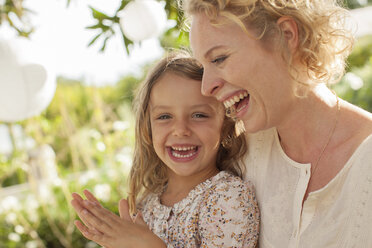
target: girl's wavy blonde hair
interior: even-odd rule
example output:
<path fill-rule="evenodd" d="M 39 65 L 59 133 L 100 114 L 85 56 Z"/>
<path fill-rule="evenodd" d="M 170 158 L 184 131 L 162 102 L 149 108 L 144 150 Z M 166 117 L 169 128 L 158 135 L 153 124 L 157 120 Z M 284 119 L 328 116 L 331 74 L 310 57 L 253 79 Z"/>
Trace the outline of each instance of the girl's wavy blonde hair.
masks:
<path fill-rule="evenodd" d="M 341 6 L 341 1 L 333 0 L 178 0 L 181 7 L 189 17 L 198 13 L 204 13 L 213 23 L 219 16 L 224 17 L 238 24 L 244 31 L 249 33 L 247 29 L 255 31 L 254 36 L 266 42 L 277 42 L 276 37 L 280 38 L 281 49 L 283 57 L 287 58 L 287 62 L 293 78 L 297 80 L 295 75 L 298 71 L 293 67 L 292 62 L 293 56 L 289 55 L 287 51 L 284 36 L 276 23 L 279 18 L 285 16 L 293 18 L 297 24 L 299 36 L 299 44 L 296 52 L 302 64 L 306 66 L 308 76 L 316 82 L 334 83 L 340 79 L 344 73 L 345 67 L 345 61 L 352 49 L 354 39 L 350 30 L 345 28 L 345 23 L 348 16 L 348 11 Z"/>
<path fill-rule="evenodd" d="M 136 120 L 135 133 L 135 145 L 133 162 L 129 176 L 129 193 L 128 200 L 131 215 L 136 212 L 137 206 L 149 193 L 161 193 L 167 181 L 167 167 L 159 158 L 156 153 L 153 146 L 149 110 L 149 104 L 151 91 L 154 86 L 161 78 L 166 73 L 174 73 L 188 79 L 202 81 L 203 69 L 201 65 L 186 52 L 173 52 L 159 61 L 153 69 L 148 73 L 147 77 L 138 87 L 134 101 L 134 108 Z M 221 144 L 218 150 L 217 157 L 217 169 L 229 171 L 236 175 L 241 177 L 243 173 L 243 168 L 242 159 L 247 149 L 246 141 L 243 135 L 235 138 L 235 122 L 229 118 L 225 117 L 221 133 Z"/>

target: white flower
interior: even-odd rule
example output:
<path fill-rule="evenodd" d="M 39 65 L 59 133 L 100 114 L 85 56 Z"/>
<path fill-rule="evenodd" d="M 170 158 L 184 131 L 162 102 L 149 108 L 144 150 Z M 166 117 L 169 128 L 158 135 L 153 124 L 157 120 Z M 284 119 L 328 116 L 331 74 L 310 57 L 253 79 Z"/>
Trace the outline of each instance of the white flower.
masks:
<path fill-rule="evenodd" d="M 16 233 L 21 234 L 25 233 L 24 232 L 24 227 L 20 225 L 16 225 L 15 228 Z"/>
<path fill-rule="evenodd" d="M 79 177 L 79 181 L 80 185 L 86 185 L 88 182 L 96 177 L 96 172 L 94 171 L 88 171 L 84 173 Z"/>
<path fill-rule="evenodd" d="M 90 129 L 88 132 L 89 136 L 94 139 L 97 140 L 101 138 L 102 136 L 100 132 L 95 129 Z"/>
<path fill-rule="evenodd" d="M 58 187 L 62 186 L 63 182 L 60 178 L 55 178 L 52 182 L 53 185 Z"/>
<path fill-rule="evenodd" d="M 351 72 L 349 72 L 345 74 L 345 80 L 349 83 L 350 87 L 354 90 L 358 90 L 362 87 L 363 87 L 364 82 L 363 82 L 362 78 Z"/>
<path fill-rule="evenodd" d="M 12 212 L 10 213 L 8 213 L 5 218 L 5 221 L 9 224 L 15 224 L 16 220 L 17 220 L 17 216 L 16 213 Z"/>
<path fill-rule="evenodd" d="M 38 186 L 38 192 L 41 198 L 42 199 L 46 201 L 48 201 L 50 199 L 51 195 L 51 191 L 50 187 L 47 183 L 41 182 L 40 182 Z"/>
<path fill-rule="evenodd" d="M 111 191 L 110 185 L 106 184 L 99 184 L 94 187 L 94 193 L 97 198 L 105 202 L 106 202 L 110 199 L 110 195 Z"/>
<path fill-rule="evenodd" d="M 95 248 L 99 246 L 94 242 L 91 241 L 85 244 L 85 248 Z"/>
<path fill-rule="evenodd" d="M 130 155 L 126 154 L 124 154 L 120 153 L 115 156 L 116 161 L 120 163 L 120 164 L 124 166 L 128 166 L 130 167 L 132 163 L 132 157 Z"/>
<path fill-rule="evenodd" d="M 19 234 L 15 233 L 11 233 L 8 235 L 8 239 L 15 242 L 19 242 L 20 240 L 21 239 Z"/>
<path fill-rule="evenodd" d="M 37 212 L 38 211 L 32 210 L 27 212 L 28 214 L 28 220 L 33 223 L 35 223 L 39 221 L 39 216 Z"/>
<path fill-rule="evenodd" d="M 26 248 L 37 248 L 38 246 L 38 245 L 37 241 L 27 241 L 25 245 Z"/>
<path fill-rule="evenodd" d="M 106 150 L 106 145 L 102 142 L 97 142 L 96 147 L 98 151 L 102 152 Z"/>
<path fill-rule="evenodd" d="M 14 196 L 8 196 L 4 198 L 0 205 L 1 205 L 1 208 L 5 211 L 10 211 L 12 210 L 17 211 L 21 209 L 21 205 L 18 199 Z"/>
<path fill-rule="evenodd" d="M 39 208 L 40 204 L 39 203 L 35 197 L 34 195 L 29 194 L 26 199 L 27 209 L 35 209 Z"/>
<path fill-rule="evenodd" d="M 113 124 L 113 130 L 118 131 L 124 131 L 130 127 L 130 125 L 128 121 L 115 121 Z"/>

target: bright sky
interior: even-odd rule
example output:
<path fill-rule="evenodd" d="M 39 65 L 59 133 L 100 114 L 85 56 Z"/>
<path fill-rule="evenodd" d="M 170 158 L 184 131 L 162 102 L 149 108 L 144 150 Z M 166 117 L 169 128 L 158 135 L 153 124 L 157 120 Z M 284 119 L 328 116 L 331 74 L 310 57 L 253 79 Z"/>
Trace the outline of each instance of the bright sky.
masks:
<path fill-rule="evenodd" d="M 123 75 L 130 73 L 138 73 L 143 65 L 162 56 L 162 50 L 157 39 L 146 40 L 142 42 L 141 47 L 137 44 L 130 56 L 127 57 L 120 34 L 109 40 L 104 52 L 100 54 L 99 49 L 103 43 L 99 42 L 88 48 L 87 45 L 95 35 L 97 31 L 87 30 L 86 27 L 94 24 L 94 20 L 91 16 L 91 12 L 88 5 L 100 10 L 109 15 L 113 14 L 120 3 L 120 0 L 71 0 L 70 6 L 66 9 L 67 0 L 26 0 L 24 5 L 34 11 L 36 15 L 30 15 L 30 20 L 36 28 L 36 31 L 32 34 L 31 39 L 38 52 L 41 57 L 47 57 L 46 61 L 50 61 L 57 75 L 75 79 L 82 79 L 90 84 L 101 85 L 107 83 L 114 83 Z M 0 37 L 8 39 L 15 37 L 15 33 L 6 24 L 0 27 Z"/>

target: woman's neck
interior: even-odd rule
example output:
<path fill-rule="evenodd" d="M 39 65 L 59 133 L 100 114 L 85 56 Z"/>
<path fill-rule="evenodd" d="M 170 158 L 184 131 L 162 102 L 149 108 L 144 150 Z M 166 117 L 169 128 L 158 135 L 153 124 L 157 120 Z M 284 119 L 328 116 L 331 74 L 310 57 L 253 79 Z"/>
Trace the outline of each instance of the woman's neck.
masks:
<path fill-rule="evenodd" d="M 330 135 L 330 133 L 338 130 L 333 130 L 338 117 L 337 97 L 324 84 L 319 84 L 309 91 L 305 97 L 296 99 L 298 100 L 294 105 L 293 111 L 286 116 L 285 120 L 277 126 L 278 133 L 280 138 L 280 142 L 285 153 L 294 160 L 301 163 L 306 163 L 313 162 L 314 160 L 321 152 Z"/>

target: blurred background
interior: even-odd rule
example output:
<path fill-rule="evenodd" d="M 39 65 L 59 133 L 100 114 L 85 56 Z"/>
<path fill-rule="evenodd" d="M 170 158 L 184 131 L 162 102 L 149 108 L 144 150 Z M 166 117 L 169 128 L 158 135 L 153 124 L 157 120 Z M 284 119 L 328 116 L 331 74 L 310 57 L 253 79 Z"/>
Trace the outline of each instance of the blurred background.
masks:
<path fill-rule="evenodd" d="M 18 248 L 57 247 L 92 248 L 98 246 L 82 237 L 72 224 L 76 216 L 70 205 L 71 193 L 89 189 L 102 201 L 104 206 L 117 213 L 118 200 L 126 196 L 126 178 L 131 166 L 134 137 L 134 122 L 131 107 L 134 88 L 144 77 L 150 65 L 162 56 L 168 48 L 188 48 L 188 35 L 182 23 L 183 17 L 177 9 L 176 1 L 135 0 L 0 0 L 0 247 Z M 343 3 L 351 10 L 350 26 L 355 32 L 357 39 L 354 49 L 348 60 L 347 72 L 340 83 L 331 86 L 341 98 L 372 112 L 372 0 L 350 0 Z"/>

